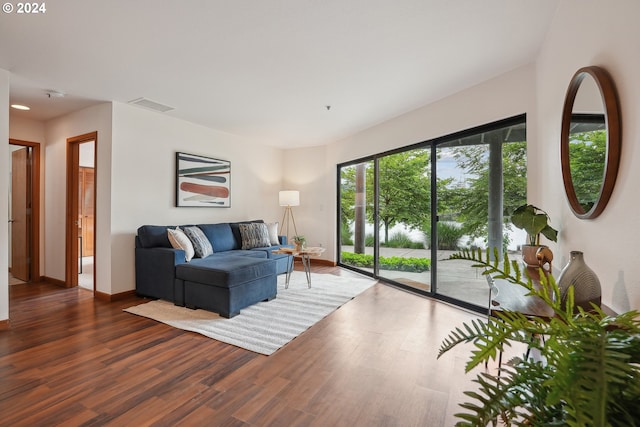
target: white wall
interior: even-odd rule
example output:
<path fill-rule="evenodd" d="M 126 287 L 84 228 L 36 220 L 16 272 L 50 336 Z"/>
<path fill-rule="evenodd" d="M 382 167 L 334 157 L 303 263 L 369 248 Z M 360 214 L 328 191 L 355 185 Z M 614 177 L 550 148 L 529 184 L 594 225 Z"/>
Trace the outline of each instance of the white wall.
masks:
<path fill-rule="evenodd" d="M 341 162 L 431 139 L 476 126 L 524 113 L 528 115 L 528 121 L 535 120 L 535 69 L 533 65 L 522 67 L 401 116 L 364 131 L 330 146 L 331 158 Z M 528 134 L 529 139 L 533 136 Z"/>
<path fill-rule="evenodd" d="M 110 103 L 102 103 L 47 122 L 45 126 L 46 145 L 44 149 L 45 175 L 46 188 L 45 193 L 44 214 L 45 232 L 44 236 L 45 254 L 44 276 L 63 281 L 65 280 L 65 241 L 67 139 L 95 131 L 98 132 L 97 152 L 98 162 L 96 173 L 96 222 L 95 226 L 96 244 L 95 248 L 96 260 L 96 289 L 101 292 L 110 293 L 111 285 L 111 239 L 110 235 L 111 209 L 110 195 L 111 191 L 111 154 L 112 108 Z"/>
<path fill-rule="evenodd" d="M 9 138 L 31 142 L 36 142 L 41 144 L 45 144 L 45 126 L 44 122 L 29 119 L 17 114 L 10 112 L 10 119 Z"/>
<path fill-rule="evenodd" d="M 640 181 L 640 149 L 640 80 L 638 72 L 640 68 L 640 27 L 636 24 L 640 12 L 640 3 L 636 0 L 617 0 L 613 2 L 590 0 L 565 0 L 561 2 L 538 59 L 537 68 L 539 121 L 533 123 L 540 137 L 535 145 L 537 160 L 529 167 L 529 181 L 537 184 L 530 187 L 530 200 L 546 209 L 560 229 L 558 248 L 555 252 L 557 265 L 565 265 L 572 249 L 585 252 L 585 260 L 598 275 L 603 287 L 603 302 L 618 311 L 640 308 L 640 265 L 637 259 L 637 242 L 640 238 L 640 224 L 637 213 L 640 208 L 640 200 L 637 196 L 637 186 Z M 602 66 L 611 74 L 619 94 L 622 123 L 622 151 L 620 168 L 612 198 L 602 215 L 594 220 L 579 220 L 571 212 L 562 187 L 559 145 L 562 109 L 567 88 L 573 75 L 578 69 L 590 65 Z"/>
<path fill-rule="evenodd" d="M 278 191 L 282 189 L 282 179 L 284 167 L 282 150 L 255 144 L 237 137 L 129 105 L 115 103 L 113 110 L 113 140 L 111 188 L 111 217 L 112 273 L 110 294 L 135 289 L 134 250 L 134 241 L 137 228 L 145 224 L 164 224 L 209 223 L 263 218 L 267 223 L 281 220 L 282 211 L 278 204 Z M 231 208 L 175 207 L 175 155 L 178 151 L 231 161 Z"/>
<path fill-rule="evenodd" d="M 283 189 L 300 190 L 300 206 L 292 208 L 298 232 L 307 238 L 307 244 L 311 246 L 322 246 L 328 250 L 321 258 L 334 260 L 335 225 L 337 220 L 335 199 L 336 191 L 336 163 L 327 157 L 328 151 L 326 147 L 321 146 L 302 149 L 286 150 L 285 155 L 286 174 Z"/>
<path fill-rule="evenodd" d="M 8 227 L 4 224 L 8 224 L 9 174 L 8 174 L 10 162 L 9 147 L 5 145 L 5 149 L 0 150 L 0 170 L 4 171 L 0 175 L 0 224 L 3 224 L 0 228 L 0 271 L 3 272 L 0 276 L 0 321 L 9 319 L 9 308 L 8 301 L 9 297 L 8 282 L 8 245 Z M 4 70 L 0 69 L 0 109 L 0 141 L 8 141 L 9 137 L 9 72 Z"/>

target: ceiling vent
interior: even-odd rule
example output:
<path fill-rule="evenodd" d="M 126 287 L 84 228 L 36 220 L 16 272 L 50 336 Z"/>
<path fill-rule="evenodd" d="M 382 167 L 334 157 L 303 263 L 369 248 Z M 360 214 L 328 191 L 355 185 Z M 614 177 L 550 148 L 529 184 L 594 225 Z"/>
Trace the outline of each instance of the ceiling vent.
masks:
<path fill-rule="evenodd" d="M 48 90 L 45 92 L 48 98 L 61 98 L 65 97 L 65 94 L 61 92 L 54 90 Z"/>
<path fill-rule="evenodd" d="M 174 108 L 142 97 L 130 101 L 127 103 L 139 106 L 145 108 L 160 112 L 166 112 L 174 109 Z"/>

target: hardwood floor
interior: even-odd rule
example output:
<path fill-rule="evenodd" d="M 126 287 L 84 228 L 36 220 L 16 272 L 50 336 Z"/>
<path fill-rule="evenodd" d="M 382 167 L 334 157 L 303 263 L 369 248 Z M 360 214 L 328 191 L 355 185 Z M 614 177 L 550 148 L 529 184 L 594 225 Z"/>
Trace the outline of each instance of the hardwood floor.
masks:
<path fill-rule="evenodd" d="M 123 308 L 142 302 L 137 296 L 110 304 L 94 300 L 90 292 L 79 288 L 65 289 L 46 284 L 21 284 L 10 287 L 10 330 L 0 332 L 0 425 L 5 426 L 239 426 L 452 426 L 465 390 L 472 388 L 470 375 L 464 375 L 464 367 L 470 347 L 461 348 L 435 360 L 441 341 L 452 328 L 477 315 L 379 283 L 336 311 L 271 356 L 264 356 L 124 312 Z M 348 276 L 354 273 L 336 268 L 314 267 L 315 272 Z"/>

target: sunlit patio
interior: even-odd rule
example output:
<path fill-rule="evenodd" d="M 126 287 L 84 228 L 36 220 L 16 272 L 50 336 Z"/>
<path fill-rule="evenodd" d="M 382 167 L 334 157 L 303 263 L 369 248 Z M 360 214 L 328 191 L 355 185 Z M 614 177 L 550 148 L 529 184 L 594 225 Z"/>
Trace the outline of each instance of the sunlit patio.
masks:
<path fill-rule="evenodd" d="M 489 288 L 486 278 L 478 268 L 471 268 L 471 262 L 460 260 L 449 260 L 450 255 L 457 251 L 448 250 L 437 250 L 437 293 L 482 307 L 487 307 L 489 300 Z M 416 289 L 431 291 L 431 270 L 419 273 L 412 272 L 385 270 L 381 269 L 379 274 L 382 278 L 391 280 Z M 394 257 L 431 259 L 431 249 L 390 248 L 382 247 L 379 252 L 381 257 Z M 342 252 L 354 252 L 353 246 L 342 246 Z M 366 247 L 365 253 L 373 256 L 373 247 Z M 372 269 L 363 269 L 361 269 L 372 273 Z"/>

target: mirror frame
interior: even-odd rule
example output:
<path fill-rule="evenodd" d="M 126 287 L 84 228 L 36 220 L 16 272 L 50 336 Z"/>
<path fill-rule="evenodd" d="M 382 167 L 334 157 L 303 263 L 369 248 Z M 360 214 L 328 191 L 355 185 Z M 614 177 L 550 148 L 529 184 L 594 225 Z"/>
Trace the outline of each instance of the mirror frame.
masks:
<path fill-rule="evenodd" d="M 561 138 L 561 164 L 565 191 L 572 211 L 580 219 L 593 219 L 599 216 L 604 210 L 611 196 L 616 181 L 620 158 L 621 144 L 621 126 L 617 95 L 610 75 L 602 68 L 593 65 L 579 69 L 573 76 L 567 91 L 562 115 Z M 591 76 L 594 80 L 599 89 L 601 96 L 605 113 L 605 120 L 607 133 L 606 150 L 606 156 L 603 182 L 600 191 L 599 197 L 589 211 L 585 211 L 577 198 L 571 176 L 569 154 L 569 136 L 574 102 L 581 83 L 586 76 Z"/>

